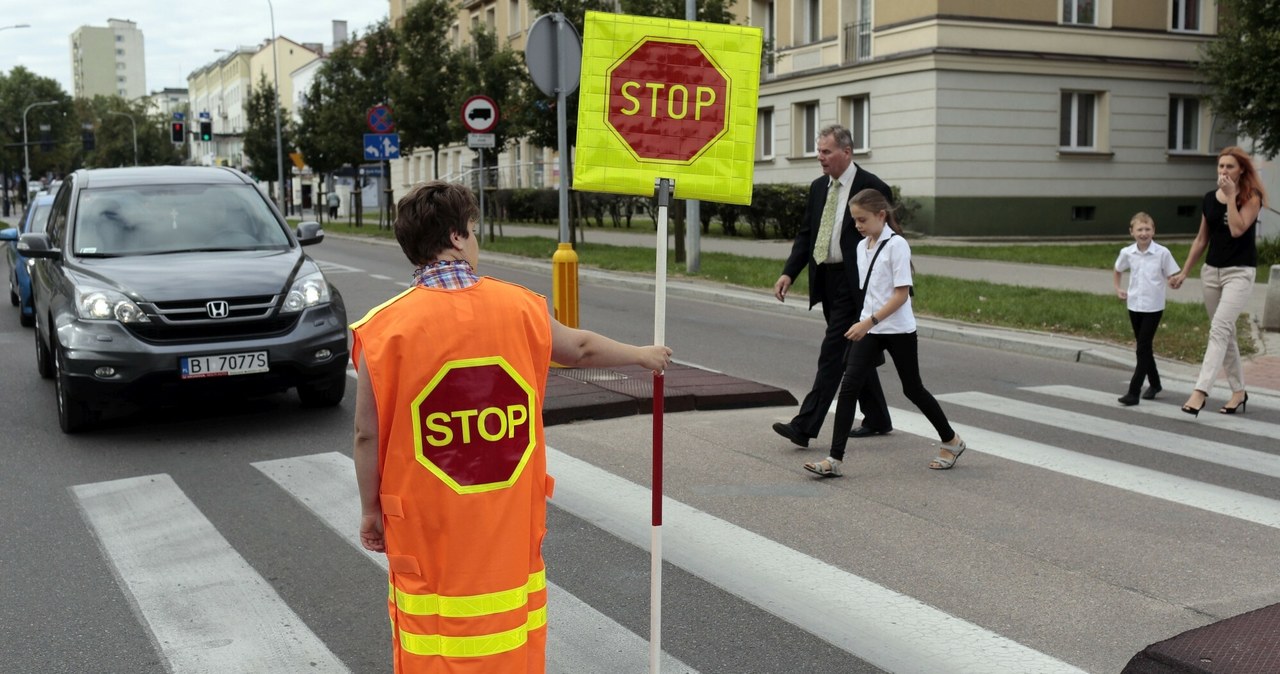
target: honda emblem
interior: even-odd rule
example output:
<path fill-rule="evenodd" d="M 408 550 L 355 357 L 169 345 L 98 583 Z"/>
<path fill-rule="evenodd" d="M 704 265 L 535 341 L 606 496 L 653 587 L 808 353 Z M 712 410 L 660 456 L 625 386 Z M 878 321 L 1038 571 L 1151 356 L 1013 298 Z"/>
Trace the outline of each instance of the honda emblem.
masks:
<path fill-rule="evenodd" d="M 206 309 L 210 318 L 219 319 L 229 317 L 229 306 L 228 302 L 219 300 L 220 301 L 211 301 L 206 304 Z"/>

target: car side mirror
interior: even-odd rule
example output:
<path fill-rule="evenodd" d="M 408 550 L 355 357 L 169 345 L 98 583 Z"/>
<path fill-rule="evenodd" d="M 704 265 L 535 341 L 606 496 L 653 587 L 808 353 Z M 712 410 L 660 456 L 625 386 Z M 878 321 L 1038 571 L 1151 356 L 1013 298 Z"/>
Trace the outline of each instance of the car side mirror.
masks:
<path fill-rule="evenodd" d="M 299 224 L 295 232 L 296 237 L 300 245 L 305 246 L 316 244 L 324 241 L 324 232 L 319 222 L 312 221 L 306 221 Z"/>
<path fill-rule="evenodd" d="M 25 233 L 18 237 L 16 246 L 17 252 L 25 257 L 32 258 L 61 259 L 61 251 L 53 247 L 46 233 Z"/>
<path fill-rule="evenodd" d="M 17 241 L 18 237 L 18 230 L 15 228 L 6 228 L 1 230 L 0 231 L 0 241 Z"/>

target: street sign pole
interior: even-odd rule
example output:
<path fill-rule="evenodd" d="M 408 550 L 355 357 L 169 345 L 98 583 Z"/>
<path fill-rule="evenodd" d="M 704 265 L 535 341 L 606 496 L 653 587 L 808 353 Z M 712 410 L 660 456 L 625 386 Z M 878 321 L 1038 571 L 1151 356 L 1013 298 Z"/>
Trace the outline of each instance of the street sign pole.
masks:
<path fill-rule="evenodd" d="M 556 92 L 557 96 L 557 132 L 560 169 L 559 202 L 560 224 L 559 239 L 560 243 L 571 242 L 569 237 L 568 208 L 569 167 L 567 141 L 567 82 L 568 78 L 565 69 L 565 62 L 560 46 L 567 38 L 565 32 L 566 17 L 562 14 L 557 13 L 552 16 L 556 24 L 557 64 Z"/>
<path fill-rule="evenodd" d="M 477 148 L 479 159 L 479 223 L 477 235 L 479 243 L 483 242 L 483 234 L 485 222 L 485 186 L 486 182 L 484 157 L 485 153 L 483 148 Z M 490 230 L 490 240 L 493 240 L 493 232 Z"/>

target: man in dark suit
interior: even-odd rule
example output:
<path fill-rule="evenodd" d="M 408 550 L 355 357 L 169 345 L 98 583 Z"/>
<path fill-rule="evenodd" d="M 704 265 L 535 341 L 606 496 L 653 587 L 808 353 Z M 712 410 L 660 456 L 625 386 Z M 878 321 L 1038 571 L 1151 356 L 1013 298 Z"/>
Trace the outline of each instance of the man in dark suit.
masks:
<path fill-rule="evenodd" d="M 854 225 L 848 204 L 851 197 L 866 188 L 875 188 L 892 202 L 892 190 L 878 177 L 862 169 L 852 161 L 853 150 L 851 132 L 839 125 L 831 125 L 820 132 L 817 146 L 818 156 L 824 175 L 811 184 L 804 218 L 781 276 L 775 284 L 775 296 L 782 302 L 799 273 L 808 266 L 811 307 L 820 302 L 827 327 L 820 349 L 817 373 L 811 390 L 804 399 L 797 415 L 788 423 L 774 423 L 773 430 L 799 446 L 807 447 L 809 440 L 818 436 L 842 380 L 847 339 L 844 334 L 854 323 L 861 309 L 863 293 L 859 286 L 856 247 L 863 239 Z M 852 431 L 849 436 L 855 438 L 887 433 L 892 430 L 891 420 L 878 376 L 873 372 L 857 399 L 864 416 L 863 424 Z"/>

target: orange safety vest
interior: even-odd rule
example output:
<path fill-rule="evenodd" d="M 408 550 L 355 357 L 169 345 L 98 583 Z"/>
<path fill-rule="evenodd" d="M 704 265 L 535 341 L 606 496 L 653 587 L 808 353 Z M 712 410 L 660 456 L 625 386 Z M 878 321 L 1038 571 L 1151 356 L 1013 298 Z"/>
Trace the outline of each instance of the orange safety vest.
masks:
<path fill-rule="evenodd" d="M 486 277 L 466 289 L 411 288 L 353 323 L 353 358 L 358 365 L 362 353 L 373 384 L 379 423 L 380 490 L 390 582 L 388 605 L 393 627 L 394 664 L 396 673 L 539 674 L 545 671 L 546 613 L 545 569 L 541 551 L 551 480 L 546 474 L 542 408 L 551 352 L 551 325 L 545 298 L 519 286 Z"/>

